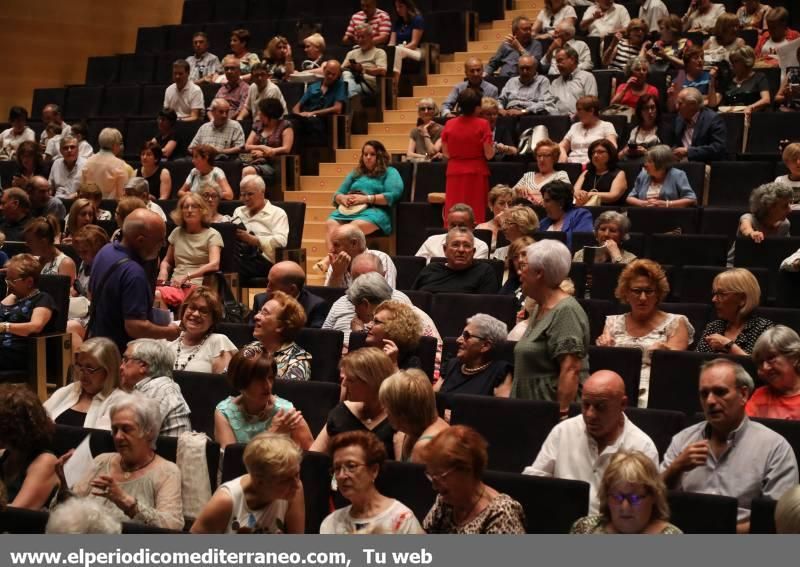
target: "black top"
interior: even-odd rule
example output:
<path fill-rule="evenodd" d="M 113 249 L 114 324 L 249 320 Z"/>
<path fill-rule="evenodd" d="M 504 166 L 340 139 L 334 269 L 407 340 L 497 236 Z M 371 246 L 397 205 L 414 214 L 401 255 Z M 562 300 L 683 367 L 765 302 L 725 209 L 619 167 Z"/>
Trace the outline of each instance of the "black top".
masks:
<path fill-rule="evenodd" d="M 30 466 L 41 454 L 48 453 L 52 454 L 52 451 L 45 449 L 33 450 L 26 458 L 20 469 L 21 472 L 13 479 L 7 479 L 5 484 L 7 495 L 7 500 L 10 504 L 16 498 L 24 483 L 27 470 Z M 0 458 L 0 479 L 5 478 L 4 468 L 7 459 L 11 453 L 8 449 Z M 47 502 L 49 502 L 57 491 L 57 487 L 54 487 Z"/>
<path fill-rule="evenodd" d="M 437 262 L 430 262 L 419 274 L 411 289 L 427 291 L 433 293 L 444 292 L 457 293 L 495 294 L 499 287 L 496 273 L 493 267 L 487 263 L 477 262 L 465 270 L 451 270 L 445 263 Z"/>
<path fill-rule="evenodd" d="M 753 104 L 760 99 L 762 91 L 769 91 L 769 84 L 767 79 L 763 73 L 756 72 L 753 76 L 748 79 L 738 86 L 731 79 L 731 83 L 725 91 L 723 96 L 722 105 L 740 106 Z"/>
<path fill-rule="evenodd" d="M 393 437 L 395 432 L 389 423 L 388 418 L 384 418 L 381 422 L 371 429 L 367 428 L 350 410 L 343 401 L 341 402 L 329 412 L 326 425 L 327 433 L 331 438 L 337 434 L 352 431 L 371 431 L 384 443 L 388 456 L 394 455 Z"/>
<path fill-rule="evenodd" d="M 506 377 L 513 369 L 512 365 L 504 360 L 493 360 L 486 369 L 479 373 L 467 376 L 461 372 L 462 362 L 456 357 L 452 357 L 441 369 L 441 377 L 444 381 L 440 390 L 440 394 L 461 394 L 484 395 L 492 396 L 495 388 L 502 384 Z"/>
<path fill-rule="evenodd" d="M 153 174 L 149 177 L 145 177 L 142 172 L 141 166 L 136 170 L 135 175 L 144 178 L 148 182 L 149 192 L 153 199 L 154 200 L 160 200 L 160 177 L 164 167 L 159 165 Z"/>
<path fill-rule="evenodd" d="M 23 242 L 24 240 L 24 230 L 27 225 L 33 218 L 29 215 L 16 222 L 8 221 L 4 219 L 0 220 L 0 231 L 2 231 L 5 236 L 6 241 Z"/>
<path fill-rule="evenodd" d="M 621 170 L 617 168 L 607 171 L 603 174 L 598 174 L 588 169 L 586 171 L 582 187 L 582 190 L 589 192 L 597 191 L 598 192 L 607 193 L 611 191 L 611 187 L 614 181 Z M 615 203 L 605 203 L 610 205 Z"/>
<path fill-rule="evenodd" d="M 34 309 L 41 307 L 50 309 L 52 313 L 49 324 L 45 327 L 45 331 L 55 319 L 54 315 L 57 310 L 55 301 L 48 293 L 39 291 L 34 295 L 11 305 L 0 304 L 0 322 L 19 323 L 30 323 Z M 0 357 L 9 354 L 17 356 L 27 356 L 30 343 L 27 338 L 14 335 L 10 333 L 0 333 Z"/>
<path fill-rule="evenodd" d="M 174 131 L 164 136 L 158 135 L 155 137 L 156 141 L 163 150 L 166 145 L 169 141 L 175 141 L 176 145 L 175 149 L 169 157 L 169 161 L 173 161 L 179 158 L 186 157 L 187 153 L 187 144 L 183 136 Z"/>
<path fill-rule="evenodd" d="M 735 340 L 735 344 L 748 354 L 752 353 L 755 343 L 764 331 L 775 325 L 772 321 L 761 317 L 751 317 L 747 322 Z M 708 323 L 699 342 L 696 347 L 696 352 L 713 352 L 711 348 L 705 340 L 706 337 L 712 334 L 724 334 L 728 324 L 725 320 L 717 319 Z"/>
<path fill-rule="evenodd" d="M 57 425 L 61 425 L 79 427 L 83 428 L 87 414 L 70 408 L 59 415 L 54 421 Z"/>

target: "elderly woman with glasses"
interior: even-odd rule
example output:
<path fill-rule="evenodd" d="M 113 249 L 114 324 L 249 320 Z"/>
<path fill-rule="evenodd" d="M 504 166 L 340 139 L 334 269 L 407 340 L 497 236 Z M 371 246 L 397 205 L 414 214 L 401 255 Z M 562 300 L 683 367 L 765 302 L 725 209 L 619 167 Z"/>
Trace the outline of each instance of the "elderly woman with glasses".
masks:
<path fill-rule="evenodd" d="M 538 141 L 533 152 L 536 159 L 536 170 L 527 172 L 520 179 L 513 188 L 516 197 L 526 199 L 536 205 L 542 205 L 541 187 L 552 181 L 571 182 L 568 175 L 564 170 L 555 171 L 555 164 L 559 162 L 560 148 L 557 143 L 549 139 Z"/>
<path fill-rule="evenodd" d="M 223 448 L 232 443 L 246 443 L 264 431 L 288 435 L 303 449 L 310 447 L 313 437 L 308 426 L 301 413 L 295 409 L 291 402 L 273 394 L 273 388 L 277 370 L 276 361 L 270 353 L 264 351 L 258 346 L 248 346 L 233 356 L 225 378 L 231 388 L 240 392 L 239 396 L 231 396 L 217 404 L 214 416 L 214 438 Z"/>
<path fill-rule="evenodd" d="M 628 264 L 636 259 L 635 255 L 624 249 L 623 244 L 629 237 L 631 223 L 628 216 L 615 211 L 605 211 L 594 220 L 594 234 L 598 246 L 605 249 L 602 253 L 594 249 L 592 263 L 608 262 L 622 264 Z M 586 257 L 585 248 L 576 252 L 573 257 L 573 262 L 584 262 Z"/>
<path fill-rule="evenodd" d="M 177 208 L 171 215 L 177 226 L 168 237 L 169 247 L 165 258 L 161 263 L 158 276 L 159 284 L 156 290 L 156 298 L 173 307 L 180 305 L 195 286 L 202 285 L 205 276 L 213 274 L 219 270 L 221 251 L 224 245 L 221 234 L 215 229 L 210 227 L 210 212 L 204 200 L 198 194 L 190 193 L 180 197 Z"/>
<path fill-rule="evenodd" d="M 211 288 L 200 286 L 190 291 L 181 305 L 178 314 L 181 330 L 179 337 L 168 344 L 175 356 L 174 370 L 221 374 L 225 372 L 233 354 L 238 350 L 226 335 L 214 332 L 215 326 L 223 320 L 223 310 L 219 297 Z"/>
<path fill-rule="evenodd" d="M 110 408 L 111 428 L 116 452 L 104 453 L 96 457 L 88 473 L 69 490 L 63 471 L 64 464 L 70 459 L 74 451 L 70 451 L 59 460 L 57 468 L 61 481 L 61 498 L 73 496 L 98 498 L 105 510 L 121 521 L 133 521 L 156 527 L 179 530 L 184 526 L 184 520 L 182 510 L 181 473 L 177 465 L 160 457 L 154 450 L 161 422 L 158 402 L 139 393 L 121 395 Z"/>
<path fill-rule="evenodd" d="M 776 325 L 763 333 L 756 342 L 752 355 L 759 377 L 767 384 L 756 389 L 748 401 L 745 410 L 750 417 L 796 420 L 800 420 L 800 336 L 792 329 L 782 325 Z"/>
<path fill-rule="evenodd" d="M 596 340 L 597 346 L 638 348 L 643 351 L 638 403 L 639 407 L 647 407 L 651 356 L 654 350 L 675 350 L 684 351 L 693 340 L 694 329 L 685 316 L 668 313 L 660 310 L 659 305 L 666 297 L 669 292 L 669 283 L 661 266 L 651 260 L 639 259 L 629 263 L 620 275 L 615 295 L 619 301 L 630 305 L 630 313 L 607 316 L 603 332 Z"/>
<path fill-rule="evenodd" d="M 342 358 L 339 367 L 342 380 L 341 385 L 344 391 L 344 400 L 329 412 L 326 423 L 309 450 L 329 453 L 332 438 L 341 433 L 352 431 L 366 431 L 375 434 L 383 444 L 387 454 L 393 454 L 395 430 L 391 426 L 385 409 L 379 400 L 379 390 L 382 382 L 397 370 L 389 356 L 377 348 L 366 347 L 351 352 Z"/>
<path fill-rule="evenodd" d="M 276 378 L 295 380 L 309 380 L 311 376 L 311 365 L 312 355 L 299 346 L 295 341 L 300 332 L 304 328 L 306 321 L 305 311 L 296 299 L 281 291 L 275 291 L 271 295 L 269 300 L 265 303 L 260 312 L 255 315 L 255 327 L 252 336 L 257 340 L 248 347 L 260 347 L 274 355 L 277 363 L 277 371 Z"/>
<path fill-rule="evenodd" d="M 601 512 L 597 515 L 588 516 L 578 519 L 569 532 L 573 534 L 648 534 L 670 535 L 684 533 L 670 522 L 666 488 L 653 461 L 643 453 L 636 451 L 619 451 L 612 458 L 603 476 L 598 493 Z"/>
<path fill-rule="evenodd" d="M 731 268 L 717 275 L 712 282 L 712 302 L 718 318 L 707 324 L 696 347 L 697 352 L 714 352 L 748 356 L 752 353 L 756 342 L 763 332 L 774 325 L 773 321 L 753 315 L 753 311 L 759 304 L 761 296 L 761 288 L 755 276 L 749 271 L 743 268 Z"/>
<path fill-rule="evenodd" d="M 400 369 L 417 368 L 422 367 L 422 362 L 415 353 L 422 334 L 422 324 L 419 317 L 412 306 L 395 300 L 389 300 L 381 303 L 375 308 L 373 318 L 364 328 L 367 332 L 365 344 L 370 347 L 374 347 L 382 349 Z"/>
<path fill-rule="evenodd" d="M 74 356 L 73 373 L 73 383 L 57 389 L 43 405 L 56 424 L 87 428 L 110 429 L 108 411 L 122 393 L 118 388 L 121 357 L 118 349 L 113 341 L 103 337 L 95 337 L 86 341 L 79 347 Z"/>
<path fill-rule="evenodd" d="M 426 464 L 426 474 L 438 495 L 434 504 L 422 523 L 426 532 L 436 534 L 525 534 L 525 519 L 522 507 L 517 501 L 483 483 L 482 477 L 488 461 L 487 442 L 482 436 L 470 427 L 459 425 L 442 430 L 423 450 L 423 458 Z"/>
<path fill-rule="evenodd" d="M 305 530 L 305 505 L 303 487 L 300 477 L 302 452 L 295 442 L 284 435 L 273 433 L 261 433 L 248 443 L 243 455 L 243 460 L 247 473 L 221 485 L 200 513 L 191 528 L 191 534 L 279 533 L 302 534 Z"/>
<path fill-rule="evenodd" d="M 441 133 L 444 127 L 433 120 L 438 114 L 438 108 L 433 98 L 421 98 L 417 104 L 418 114 L 417 125 L 411 131 L 406 155 L 409 160 L 423 161 L 442 160 L 441 147 Z"/>
<path fill-rule="evenodd" d="M 509 209 L 514 198 L 514 191 L 507 185 L 499 184 L 492 187 L 488 194 L 488 206 L 492 213 L 492 218 L 485 222 L 479 224 L 474 228 L 477 230 L 488 230 L 492 232 L 491 251 L 495 251 L 498 233 L 501 231 L 504 213 Z"/>
<path fill-rule="evenodd" d="M 507 361 L 497 358 L 496 347 L 506 339 L 508 331 L 505 323 L 487 314 L 479 313 L 468 319 L 463 331 L 457 340 L 458 349 L 456 355 L 445 363 L 441 372 L 441 379 L 434 384 L 434 390 L 443 394 L 466 394 L 508 397 L 512 382 L 512 366 Z"/>
<path fill-rule="evenodd" d="M 336 435 L 331 441 L 332 470 L 337 489 L 350 504 L 333 512 L 324 519 L 320 527 L 320 534 L 420 534 L 424 533 L 413 512 L 400 501 L 382 495 L 375 486 L 376 480 L 387 457 L 385 446 L 374 434 L 364 431 L 350 431 Z"/>
<path fill-rule="evenodd" d="M 754 72 L 755 58 L 754 50 L 750 46 L 745 45 L 733 49 L 730 53 L 729 58 L 733 71 L 730 83 L 722 94 L 721 106 L 727 106 L 744 107 L 745 117 L 749 118 L 752 112 L 767 109 L 771 103 L 771 99 L 769 83 L 765 75 L 759 72 Z"/>
<path fill-rule="evenodd" d="M 629 206 L 674 208 L 691 207 L 697 205 L 697 198 L 688 180 L 686 173 L 674 166 L 676 160 L 671 148 L 662 144 L 653 147 L 646 152 L 642 171 L 638 174 L 633 189 L 628 196 L 626 201 Z"/>
<path fill-rule="evenodd" d="M 749 202 L 750 212 L 743 214 L 740 218 L 736 236 L 749 238 L 758 244 L 762 243 L 765 237 L 790 237 L 790 221 L 788 217 L 791 212 L 794 193 L 792 187 L 783 183 L 772 182 L 761 185 L 753 190 L 750 195 Z M 735 241 L 728 253 L 727 264 L 731 268 L 735 261 Z"/>

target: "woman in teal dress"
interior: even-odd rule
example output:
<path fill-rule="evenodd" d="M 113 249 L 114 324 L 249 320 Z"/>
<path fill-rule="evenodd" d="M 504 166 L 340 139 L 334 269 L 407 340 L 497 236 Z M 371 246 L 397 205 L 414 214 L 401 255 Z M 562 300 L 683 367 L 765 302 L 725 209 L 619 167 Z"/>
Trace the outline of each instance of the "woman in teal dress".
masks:
<path fill-rule="evenodd" d="M 237 352 L 231 360 L 226 377 L 230 386 L 240 392 L 240 396 L 231 396 L 219 403 L 216 408 L 214 434 L 215 439 L 223 448 L 232 443 L 247 443 L 258 434 L 265 431 L 289 435 L 303 450 L 311 446 L 313 438 L 308 425 L 300 412 L 295 409 L 292 403 L 272 393 L 277 367 L 274 357 L 268 352 L 263 350 L 257 342 Z"/>
<path fill-rule="evenodd" d="M 561 282 L 568 276 L 571 265 L 570 251 L 563 243 L 550 239 L 545 239 L 530 245 L 527 250 L 527 266 L 521 273 L 521 284 L 524 295 L 536 301 L 536 306 L 530 316 L 528 328 L 514 349 L 514 373 L 510 397 L 516 398 L 553 401 L 559 402 L 561 415 L 565 418 L 568 414 L 570 404 L 580 399 L 580 385 L 588 377 L 588 349 L 590 336 L 588 319 L 582 307 L 573 297 L 560 289 Z"/>
<path fill-rule="evenodd" d="M 381 142 L 370 140 L 364 144 L 358 166 L 346 178 L 334 195 L 333 204 L 337 209 L 328 217 L 327 226 L 328 242 L 332 232 L 342 223 L 353 223 L 366 235 L 380 231 L 386 235 L 391 234 L 392 229 L 390 208 L 401 199 L 404 188 L 402 178 L 396 169 L 390 166 L 390 156 Z"/>

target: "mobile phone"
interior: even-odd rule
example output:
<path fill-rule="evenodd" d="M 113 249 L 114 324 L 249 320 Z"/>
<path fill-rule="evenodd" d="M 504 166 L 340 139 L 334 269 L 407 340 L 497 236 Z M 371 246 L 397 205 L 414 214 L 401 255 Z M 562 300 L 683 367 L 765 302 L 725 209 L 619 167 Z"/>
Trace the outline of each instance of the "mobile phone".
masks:
<path fill-rule="evenodd" d="M 628 146 L 629 151 L 634 151 L 637 149 L 638 145 L 634 142 L 630 142 L 629 141 Z"/>

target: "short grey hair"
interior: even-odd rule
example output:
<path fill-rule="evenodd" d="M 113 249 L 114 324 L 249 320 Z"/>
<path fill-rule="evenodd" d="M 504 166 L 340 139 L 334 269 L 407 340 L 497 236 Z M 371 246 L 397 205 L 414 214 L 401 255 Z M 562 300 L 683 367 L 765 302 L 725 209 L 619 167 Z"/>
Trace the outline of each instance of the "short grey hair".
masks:
<path fill-rule="evenodd" d="M 756 58 L 754 49 L 748 45 L 742 45 L 744 46 L 735 47 L 729 54 L 729 60 L 732 65 L 737 59 L 744 64 L 748 69 L 752 69 L 754 67 Z"/>
<path fill-rule="evenodd" d="M 564 46 L 556 52 L 556 56 L 558 51 L 564 51 L 567 56 L 575 61 L 579 61 L 579 56 L 576 50 L 570 46 Z"/>
<path fill-rule="evenodd" d="M 100 149 L 111 151 L 115 145 L 121 145 L 123 142 L 123 137 L 120 131 L 115 128 L 103 128 L 98 137 L 98 142 Z"/>
<path fill-rule="evenodd" d="M 738 363 L 733 360 L 725 358 L 715 358 L 715 359 L 702 363 L 700 367 L 700 375 L 707 370 L 722 365 L 728 365 L 734 372 L 736 386 L 742 388 L 746 388 L 748 392 L 748 396 L 754 389 L 754 380 L 741 364 Z"/>
<path fill-rule="evenodd" d="M 572 258 L 566 245 L 558 240 L 546 238 L 529 245 L 527 249 L 527 270 L 537 270 L 543 272 L 545 284 L 551 288 L 557 288 L 569 274 Z"/>
<path fill-rule="evenodd" d="M 376 305 L 392 298 L 392 289 L 383 276 L 375 271 L 370 273 L 362 274 L 353 281 L 347 290 L 346 294 L 348 299 L 354 306 L 365 300 L 372 305 Z"/>
<path fill-rule="evenodd" d="M 263 179 L 260 175 L 251 174 L 243 177 L 240 182 L 240 188 L 244 186 L 248 186 L 252 189 L 265 193 L 266 189 L 266 185 Z"/>
<path fill-rule="evenodd" d="M 796 372 L 800 373 L 800 335 L 792 329 L 783 325 L 775 325 L 762 333 L 755 343 L 752 353 L 752 357 L 757 366 L 765 361 L 775 355 L 781 355 L 787 358 L 792 364 Z"/>
<path fill-rule="evenodd" d="M 134 196 L 142 198 L 145 197 L 145 203 L 149 198 L 149 185 L 146 179 L 142 177 L 133 177 L 128 179 L 124 186 L 124 191 L 130 190 Z"/>
<path fill-rule="evenodd" d="M 506 340 L 508 335 L 508 330 L 507 325 L 498 319 L 490 315 L 482 313 L 477 313 L 466 320 L 467 325 L 471 324 L 475 326 L 477 330 L 477 334 L 494 345 Z"/>
<path fill-rule="evenodd" d="M 129 342 L 127 346 L 132 347 L 135 358 L 140 360 L 148 365 L 148 375 L 151 377 L 160 377 L 165 376 L 171 378 L 175 360 L 175 354 L 167 345 L 164 341 L 146 338 L 133 340 Z"/>
<path fill-rule="evenodd" d="M 685 99 L 696 104 L 700 108 L 704 107 L 704 102 L 703 95 L 697 88 L 693 87 L 687 87 L 680 90 L 679 97 L 682 93 Z"/>
<path fill-rule="evenodd" d="M 228 101 L 222 98 L 214 98 L 211 103 L 210 105 L 210 109 L 214 110 L 215 109 L 221 105 L 224 105 L 230 109 L 230 105 Z"/>
<path fill-rule="evenodd" d="M 631 226 L 631 222 L 627 215 L 614 211 L 605 211 L 596 218 L 594 222 L 594 232 L 596 233 L 599 229 L 601 225 L 612 223 L 617 225 L 622 235 L 622 240 L 628 240 Z"/>
<path fill-rule="evenodd" d="M 564 32 L 572 38 L 574 38 L 576 34 L 576 30 L 574 26 L 567 21 L 563 20 L 557 24 L 556 28 Z"/>
<path fill-rule="evenodd" d="M 512 33 L 516 33 L 518 30 L 522 22 L 527 21 L 531 21 L 529 17 L 522 15 L 515 17 L 512 21 L 512 26 L 511 24 Z"/>
<path fill-rule="evenodd" d="M 68 134 L 61 137 L 59 146 L 62 150 L 68 143 L 73 143 L 77 145 L 79 144 L 78 139 L 73 136 Z"/>
<path fill-rule="evenodd" d="M 158 401 L 143 394 L 138 392 L 121 394 L 109 408 L 109 415 L 112 420 L 117 413 L 124 410 L 130 410 L 134 413 L 134 418 L 142 433 L 144 438 L 149 442 L 152 448 L 156 448 L 156 440 L 159 434 L 161 428 L 162 418 Z"/>
<path fill-rule="evenodd" d="M 363 23 L 358 24 L 354 27 L 354 31 L 372 36 L 373 34 L 373 29 L 372 25 L 366 22 L 361 22 Z"/>
<path fill-rule="evenodd" d="M 122 534 L 122 526 L 120 521 L 110 514 L 97 498 L 87 497 L 73 497 L 54 508 L 50 513 L 45 530 L 46 534 Z"/>
<path fill-rule="evenodd" d="M 635 69 L 642 69 L 648 71 L 650 66 L 648 60 L 644 57 L 636 56 L 627 63 L 625 67 L 625 71 L 627 75 L 631 75 Z"/>
<path fill-rule="evenodd" d="M 449 230 L 448 230 L 445 241 L 445 245 L 449 243 L 451 239 L 457 236 L 468 236 L 474 245 L 474 234 L 469 230 L 463 227 L 455 227 Z"/>
<path fill-rule="evenodd" d="M 761 185 L 753 190 L 750 195 L 749 202 L 749 208 L 754 217 L 760 221 L 764 221 L 769 213 L 769 210 L 780 200 L 793 200 L 793 190 L 788 184 L 772 182 Z"/>
<path fill-rule="evenodd" d="M 474 210 L 470 205 L 463 203 L 457 203 L 451 207 L 448 211 L 448 215 L 452 213 L 468 213 L 470 220 L 470 222 L 474 224 L 475 220 Z"/>
<path fill-rule="evenodd" d="M 672 150 L 668 145 L 660 144 L 648 149 L 645 155 L 645 161 L 651 162 L 656 169 L 665 171 L 670 169 L 675 164 L 675 158 Z"/>
<path fill-rule="evenodd" d="M 362 252 L 366 250 L 366 238 L 362 230 L 352 223 L 348 223 L 340 226 L 343 227 L 339 229 L 341 237 L 347 240 L 355 243 Z"/>

